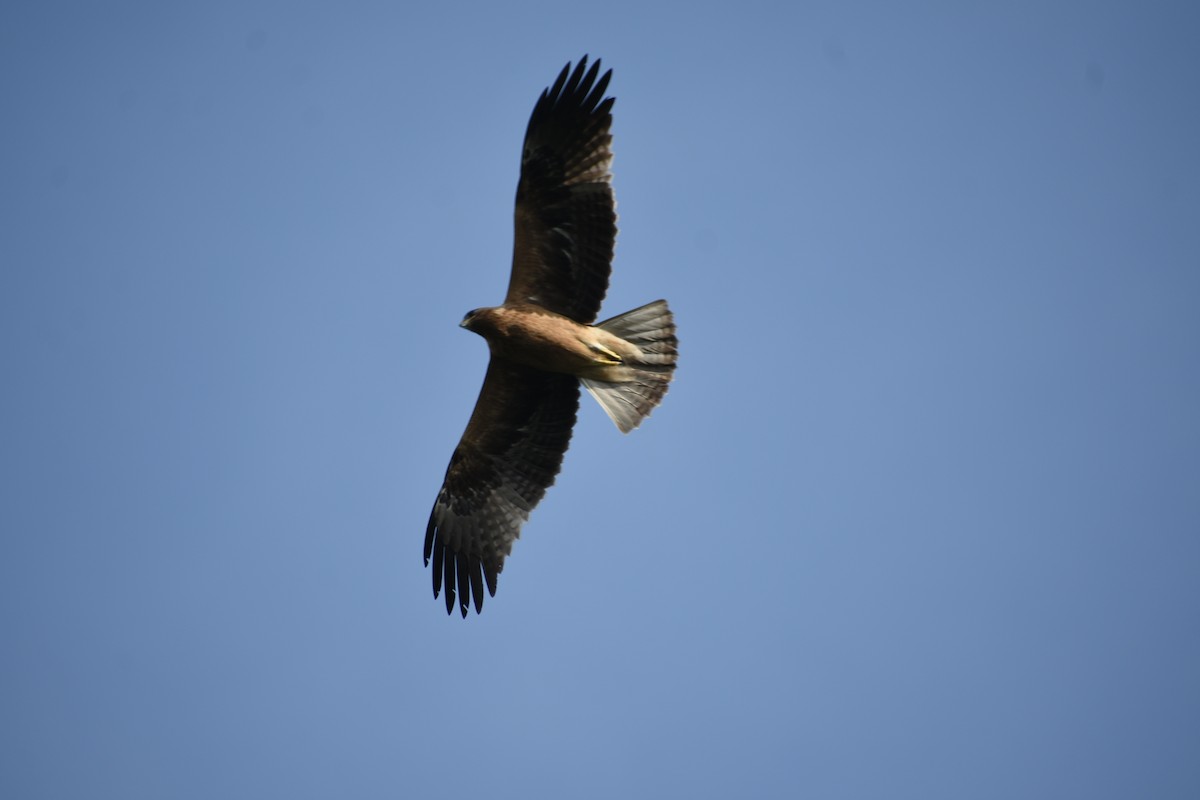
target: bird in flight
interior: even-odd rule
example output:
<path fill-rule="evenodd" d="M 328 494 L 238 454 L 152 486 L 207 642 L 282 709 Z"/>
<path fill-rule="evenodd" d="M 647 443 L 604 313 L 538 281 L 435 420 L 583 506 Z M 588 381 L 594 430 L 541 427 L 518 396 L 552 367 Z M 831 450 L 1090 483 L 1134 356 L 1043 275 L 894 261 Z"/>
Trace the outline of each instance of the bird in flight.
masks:
<path fill-rule="evenodd" d="M 607 290 L 616 233 L 615 201 L 611 185 L 611 111 L 615 98 L 605 96 L 612 70 L 600 75 L 600 59 L 589 67 L 585 55 L 573 69 L 569 62 L 536 102 L 525 135 L 516 198 L 513 264 L 503 305 L 469 311 L 460 325 L 488 340 L 490 361 L 479 398 L 462 437 L 453 454 L 427 526 L 423 561 L 431 563 L 434 597 L 444 590 L 447 613 L 453 613 L 456 601 L 464 619 L 473 601 L 477 614 L 482 610 L 484 585 L 493 597 L 500 572 L 525 520 L 555 480 L 570 441 L 582 384 L 624 434 L 637 427 L 664 397 L 676 366 L 677 348 L 674 320 L 665 300 L 659 300 L 593 325 Z"/>

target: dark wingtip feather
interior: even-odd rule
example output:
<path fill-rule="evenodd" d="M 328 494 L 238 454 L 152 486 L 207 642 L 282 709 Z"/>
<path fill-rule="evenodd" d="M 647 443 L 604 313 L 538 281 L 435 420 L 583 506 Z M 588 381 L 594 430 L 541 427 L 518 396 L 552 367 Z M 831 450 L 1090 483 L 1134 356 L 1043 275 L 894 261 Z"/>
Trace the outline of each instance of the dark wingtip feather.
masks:
<path fill-rule="evenodd" d="M 435 542 L 433 549 L 433 566 L 432 575 L 433 589 L 435 600 L 439 595 L 442 583 L 443 571 L 444 548 L 440 540 Z M 427 556 L 426 561 L 426 566 L 430 562 Z"/>
<path fill-rule="evenodd" d="M 484 575 L 488 589 L 489 595 L 494 597 L 496 591 L 498 578 L 499 568 L 493 564 L 484 564 Z"/>
<path fill-rule="evenodd" d="M 471 558 L 468 567 L 470 582 L 476 613 L 481 613 L 483 602 L 483 584 L 482 567 L 480 558 L 476 556 Z"/>
<path fill-rule="evenodd" d="M 569 61 L 559 74 L 551 87 L 543 92 L 542 97 L 543 101 L 548 98 L 552 101 L 558 97 L 570 74 L 571 66 Z"/>
<path fill-rule="evenodd" d="M 578 91 L 581 85 L 585 87 L 590 86 L 595 77 L 596 72 L 599 66 L 599 60 L 594 64 L 589 72 L 584 73 L 588 66 L 588 61 L 586 53 L 579 61 L 575 68 L 562 92 L 562 96 L 574 96 Z"/>
<path fill-rule="evenodd" d="M 451 553 L 449 557 L 444 559 L 444 569 L 445 601 L 447 613 L 452 614 L 454 609 L 456 593 L 455 589 L 456 583 L 455 559 Z"/>
<path fill-rule="evenodd" d="M 603 74 L 593 87 L 590 93 L 582 104 L 587 108 L 597 111 L 601 114 L 607 114 L 611 109 L 615 98 L 608 98 L 603 107 L 601 106 L 601 102 L 611 80 L 612 74 L 611 68 Z M 594 67 L 599 67 L 599 59 Z"/>
<path fill-rule="evenodd" d="M 430 521 L 427 527 L 427 532 L 424 545 L 424 565 L 429 566 L 434 539 L 435 525 L 432 515 Z"/>
<path fill-rule="evenodd" d="M 468 559 L 465 555 L 459 554 L 455 558 L 457 573 L 457 582 L 459 593 L 459 604 L 462 616 L 466 618 L 471 600 L 471 585 L 468 566 Z"/>

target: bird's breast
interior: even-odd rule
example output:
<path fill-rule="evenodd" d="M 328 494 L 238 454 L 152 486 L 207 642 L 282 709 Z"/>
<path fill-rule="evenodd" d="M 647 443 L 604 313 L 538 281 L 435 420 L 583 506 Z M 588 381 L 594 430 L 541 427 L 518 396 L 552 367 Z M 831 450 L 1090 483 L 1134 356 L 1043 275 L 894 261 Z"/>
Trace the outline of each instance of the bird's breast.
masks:
<path fill-rule="evenodd" d="M 526 311 L 514 309 L 497 308 L 488 329 L 479 331 L 488 341 L 493 354 L 535 369 L 576 375 L 595 366 L 601 355 L 593 346 L 597 329 L 548 312 Z"/>

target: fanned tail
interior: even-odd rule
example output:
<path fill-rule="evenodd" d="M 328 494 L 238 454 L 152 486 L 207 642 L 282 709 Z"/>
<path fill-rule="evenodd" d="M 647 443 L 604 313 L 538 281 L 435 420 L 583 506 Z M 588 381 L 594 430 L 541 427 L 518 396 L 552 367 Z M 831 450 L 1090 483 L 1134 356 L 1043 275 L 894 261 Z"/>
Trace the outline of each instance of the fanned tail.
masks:
<path fill-rule="evenodd" d="M 658 300 L 597 324 L 600 328 L 625 340 L 641 351 L 637 357 L 624 359 L 624 379 L 620 381 L 606 381 L 581 377 L 582 384 L 597 401 L 621 431 L 627 433 L 637 427 L 661 401 L 667 391 L 675 369 L 678 354 L 674 320 L 665 300 Z"/>

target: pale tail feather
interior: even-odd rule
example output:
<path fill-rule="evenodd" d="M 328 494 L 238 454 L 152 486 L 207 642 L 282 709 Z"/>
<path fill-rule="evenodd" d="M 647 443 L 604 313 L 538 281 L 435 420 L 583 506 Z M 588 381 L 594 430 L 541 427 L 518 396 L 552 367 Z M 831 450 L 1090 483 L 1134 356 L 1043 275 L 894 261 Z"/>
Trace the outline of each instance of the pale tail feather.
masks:
<path fill-rule="evenodd" d="M 665 300 L 658 300 L 600 323 L 596 326 L 631 343 L 642 352 L 636 359 L 625 359 L 626 380 L 616 382 L 584 378 L 580 381 L 624 434 L 637 427 L 661 401 L 673 376 L 677 358 L 677 343 L 674 320 Z"/>

